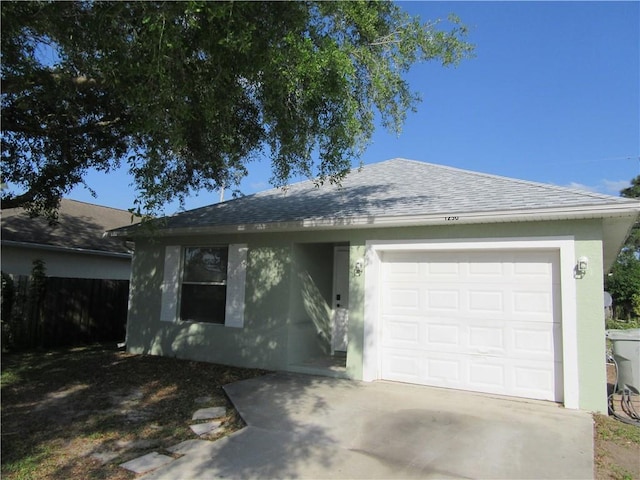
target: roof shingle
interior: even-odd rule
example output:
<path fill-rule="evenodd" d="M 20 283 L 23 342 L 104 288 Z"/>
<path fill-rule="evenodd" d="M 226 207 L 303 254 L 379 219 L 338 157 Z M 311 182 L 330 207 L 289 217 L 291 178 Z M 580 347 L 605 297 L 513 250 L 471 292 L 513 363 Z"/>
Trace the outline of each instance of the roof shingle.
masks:
<path fill-rule="evenodd" d="M 68 248 L 73 248 L 118 253 L 130 253 L 128 248 L 124 245 L 121 239 L 102 237 L 107 230 L 132 224 L 131 212 L 108 207 L 100 206 L 68 199 L 62 199 L 60 205 L 57 224 L 52 225 L 43 217 L 30 218 L 27 212 L 23 208 L 2 209 L 1 229 L 2 241 L 19 242 Z M 133 223 L 137 223 L 139 219 L 134 219 Z"/>
<path fill-rule="evenodd" d="M 634 200 L 567 188 L 491 175 L 411 160 L 398 158 L 368 165 L 352 171 L 340 185 L 325 185 L 317 188 L 312 181 L 299 182 L 284 189 L 274 189 L 166 217 L 164 228 L 175 229 L 194 227 L 211 227 L 265 224 L 314 220 L 326 220 L 424 215 L 513 211 L 575 207 L 595 207 L 614 204 L 634 204 Z"/>

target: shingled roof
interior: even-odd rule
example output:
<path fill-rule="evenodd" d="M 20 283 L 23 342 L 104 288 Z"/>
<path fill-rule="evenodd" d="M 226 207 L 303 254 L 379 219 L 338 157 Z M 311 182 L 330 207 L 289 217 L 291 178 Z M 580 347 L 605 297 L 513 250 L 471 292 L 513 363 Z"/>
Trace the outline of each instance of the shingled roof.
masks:
<path fill-rule="evenodd" d="M 417 161 L 398 158 L 364 166 L 351 172 L 340 185 L 325 185 L 317 188 L 312 181 L 299 182 L 284 189 L 274 189 L 162 218 L 161 229 L 168 233 L 172 231 L 243 231 L 288 230 L 315 228 L 354 228 L 370 226 L 393 226 L 448 223 L 481 223 L 501 221 L 520 221 L 549 219 L 592 218 L 630 214 L 640 211 L 640 201 L 579 190 L 485 174 Z M 133 229 L 125 228 L 111 233 L 115 235 L 130 235 Z"/>
<path fill-rule="evenodd" d="M 1 234 L 3 243 L 7 242 L 63 248 L 115 253 L 131 253 L 121 239 L 103 236 L 106 231 L 132 223 L 131 213 L 127 211 L 68 199 L 62 199 L 59 210 L 58 221 L 56 225 L 50 225 L 46 219 L 41 217 L 31 218 L 23 208 L 3 209 L 1 213 Z"/>

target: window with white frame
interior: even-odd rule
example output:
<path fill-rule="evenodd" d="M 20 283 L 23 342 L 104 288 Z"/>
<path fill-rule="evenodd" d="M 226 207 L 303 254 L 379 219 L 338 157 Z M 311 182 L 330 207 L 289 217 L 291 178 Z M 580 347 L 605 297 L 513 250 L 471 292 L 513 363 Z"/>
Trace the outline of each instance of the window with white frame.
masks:
<path fill-rule="evenodd" d="M 203 322 L 225 324 L 225 313 L 227 290 L 227 276 L 228 248 L 224 246 L 208 246 L 206 247 L 184 247 L 183 252 L 183 271 L 180 300 L 180 320 L 185 321 Z"/>
<path fill-rule="evenodd" d="M 242 328 L 244 324 L 245 296 L 245 285 L 248 249 L 246 244 L 231 244 L 227 245 L 189 246 L 170 245 L 165 247 L 164 272 L 161 290 L 162 294 L 160 320 L 168 322 L 186 321 L 219 324 L 229 327 Z"/>

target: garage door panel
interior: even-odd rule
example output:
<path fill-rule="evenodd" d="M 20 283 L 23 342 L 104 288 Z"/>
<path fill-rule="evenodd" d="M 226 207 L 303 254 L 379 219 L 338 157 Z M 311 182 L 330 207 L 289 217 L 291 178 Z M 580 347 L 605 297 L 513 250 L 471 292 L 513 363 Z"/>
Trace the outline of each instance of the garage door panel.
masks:
<path fill-rule="evenodd" d="M 555 354 L 554 335 L 553 330 L 545 329 L 534 329 L 528 326 L 520 328 L 513 328 L 513 351 L 511 356 L 515 358 L 541 358 L 551 359 L 555 358 Z"/>
<path fill-rule="evenodd" d="M 420 264 L 407 261 L 402 261 L 396 257 L 392 262 L 394 263 L 388 263 L 387 276 L 389 281 L 393 281 L 398 278 L 404 281 L 418 280 L 420 271 Z"/>
<path fill-rule="evenodd" d="M 458 387 L 461 383 L 461 376 L 463 367 L 460 359 L 450 355 L 446 355 L 439 358 L 426 358 L 424 362 L 425 364 L 425 377 L 435 386 L 451 387 L 453 388 Z"/>
<path fill-rule="evenodd" d="M 522 395 L 543 396 L 547 400 L 557 400 L 552 396 L 547 393 L 553 391 L 555 382 L 553 373 L 545 368 L 536 368 L 528 365 L 526 366 L 514 366 L 514 391 Z"/>
<path fill-rule="evenodd" d="M 493 393 L 499 391 L 504 391 L 506 374 L 505 371 L 505 365 L 499 362 L 490 361 L 475 361 L 471 360 L 468 365 L 468 384 L 477 390 L 482 391 L 488 391 Z"/>
<path fill-rule="evenodd" d="M 465 359 L 458 355 L 447 352 L 435 352 L 432 354 L 423 355 L 424 377 L 430 385 L 451 388 L 459 388 L 464 384 L 465 368 Z"/>
<path fill-rule="evenodd" d="M 494 279 L 501 278 L 505 275 L 506 265 L 499 261 L 484 261 L 486 262 L 468 263 L 468 276 L 470 281 L 479 280 L 486 281 L 488 277 L 493 277 Z"/>
<path fill-rule="evenodd" d="M 443 261 L 433 261 L 429 262 L 427 259 L 423 259 L 423 262 L 425 274 L 431 278 L 437 278 L 441 280 L 445 280 L 448 278 L 457 278 L 460 273 L 460 266 L 457 262 Z"/>
<path fill-rule="evenodd" d="M 515 314 L 522 315 L 537 315 L 551 322 L 559 322 L 559 303 L 555 300 L 559 298 L 559 288 L 550 288 L 549 285 L 537 286 L 528 285 L 526 289 L 523 288 L 513 287 L 511 295 L 513 307 L 512 309 Z"/>
<path fill-rule="evenodd" d="M 562 364 L 560 297 L 558 279 L 557 253 L 551 252 L 397 252 L 390 255 L 384 254 L 382 266 L 381 338 L 382 378 L 438 386 L 559 401 L 562 394 Z"/>
<path fill-rule="evenodd" d="M 443 310 L 456 311 L 460 309 L 460 293 L 458 290 L 450 288 L 430 288 L 424 290 L 424 295 L 426 299 L 426 309 L 433 311 Z"/>
<path fill-rule="evenodd" d="M 505 299 L 505 292 L 496 289 L 491 291 L 487 290 L 469 290 L 468 295 L 469 300 L 468 305 L 469 313 L 478 312 L 482 314 L 486 314 L 486 312 L 493 312 L 501 315 L 504 311 Z"/>
<path fill-rule="evenodd" d="M 396 344 L 402 344 L 403 346 L 412 345 L 418 345 L 421 343 L 420 334 L 420 324 L 414 320 L 409 318 L 404 320 L 395 318 L 394 320 L 387 319 L 385 329 L 383 333 L 388 340 L 387 344 L 391 345 Z"/>
<path fill-rule="evenodd" d="M 489 393 L 534 398 L 553 401 L 562 401 L 561 397 L 555 393 L 562 390 L 555 388 L 556 383 L 555 379 L 556 375 L 554 370 L 549 370 L 547 362 L 535 362 L 512 359 L 484 357 L 479 356 L 469 360 L 467 365 L 468 383 L 468 389 Z"/>
<path fill-rule="evenodd" d="M 457 349 L 461 348 L 461 339 L 460 328 L 458 325 L 454 325 L 442 323 L 430 323 L 426 328 L 426 345 L 429 346 L 435 347 L 439 345 L 444 345 L 448 347 Z"/>
<path fill-rule="evenodd" d="M 516 278 L 532 280 L 539 279 L 543 280 L 553 276 L 553 263 L 549 263 L 548 259 L 544 260 L 540 259 L 538 255 L 537 258 L 520 258 L 517 262 L 513 264 L 514 274 Z"/>
<path fill-rule="evenodd" d="M 450 323 L 445 319 L 435 319 L 428 324 L 418 321 L 417 317 L 405 316 L 384 317 L 383 335 L 385 339 L 384 345 L 391 349 L 413 349 L 417 351 L 426 347 L 436 351 L 440 350 L 448 351 L 454 348 L 456 352 L 464 353 L 464 342 L 460 339 L 464 333 L 459 325 Z"/>
<path fill-rule="evenodd" d="M 524 290 L 515 290 L 511 288 L 505 288 L 501 290 L 499 286 L 488 288 L 471 288 L 467 285 L 436 287 L 419 284 L 413 286 L 393 284 L 388 284 L 386 289 L 383 293 L 383 313 L 403 311 L 404 315 L 412 311 L 419 314 L 430 313 L 440 314 L 440 311 L 450 311 L 463 314 L 471 317 L 476 316 L 481 317 L 491 313 L 495 316 L 508 316 L 515 319 L 522 318 L 532 321 L 554 322 L 558 316 L 560 305 L 555 300 L 552 292 L 531 288 Z"/>
<path fill-rule="evenodd" d="M 391 380 L 402 381 L 413 383 L 419 383 L 419 381 L 424 375 L 421 369 L 421 358 L 415 351 L 398 349 L 389 349 L 386 353 L 381 366 L 384 377 Z"/>
<path fill-rule="evenodd" d="M 504 330 L 500 324 L 492 327 L 488 325 L 469 326 L 469 345 L 470 349 L 485 349 L 493 351 L 503 352 L 505 348 Z"/>
<path fill-rule="evenodd" d="M 435 351 L 428 354 L 422 351 L 401 349 L 389 349 L 382 362 L 382 374 L 384 379 L 414 383 L 423 383 L 427 381 L 429 385 L 453 388 L 460 388 L 463 384 L 463 380 L 465 368 L 464 359 L 459 355 L 448 352 L 439 352 Z"/>
<path fill-rule="evenodd" d="M 404 287 L 390 286 L 387 292 L 386 304 L 389 310 L 394 312 L 399 311 L 418 311 L 420 306 L 420 292 L 418 288 Z"/>

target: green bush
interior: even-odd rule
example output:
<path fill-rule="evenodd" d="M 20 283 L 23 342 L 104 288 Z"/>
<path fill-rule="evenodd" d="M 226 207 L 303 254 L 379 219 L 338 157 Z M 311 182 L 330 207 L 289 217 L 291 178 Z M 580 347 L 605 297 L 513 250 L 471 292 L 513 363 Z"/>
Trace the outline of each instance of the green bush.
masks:
<path fill-rule="evenodd" d="M 629 329 L 640 328 L 640 320 L 638 319 L 628 321 L 619 319 L 610 319 L 605 322 L 606 329 L 611 329 L 622 330 Z"/>
<path fill-rule="evenodd" d="M 640 293 L 635 293 L 637 294 L 632 295 L 631 301 L 632 309 L 633 312 L 636 317 L 640 318 Z"/>

